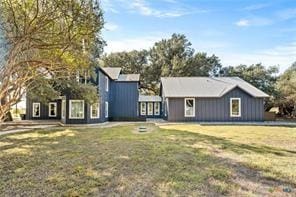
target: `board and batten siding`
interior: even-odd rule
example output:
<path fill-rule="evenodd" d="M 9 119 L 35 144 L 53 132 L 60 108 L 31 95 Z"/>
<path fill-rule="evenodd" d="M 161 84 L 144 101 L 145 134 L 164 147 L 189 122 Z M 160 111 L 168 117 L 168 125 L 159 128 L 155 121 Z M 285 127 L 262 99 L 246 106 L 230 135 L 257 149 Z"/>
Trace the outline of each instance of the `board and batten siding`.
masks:
<path fill-rule="evenodd" d="M 26 119 L 29 120 L 37 120 L 54 119 L 61 119 L 61 101 L 59 100 L 55 100 L 50 102 L 57 103 L 57 116 L 55 117 L 49 117 L 49 103 L 45 104 L 40 102 L 41 101 L 36 100 L 34 101 L 28 97 L 26 99 Z M 33 103 L 40 103 L 40 117 L 33 117 Z"/>
<path fill-rule="evenodd" d="M 184 117 L 184 98 L 169 98 L 168 108 L 169 108 L 167 117 L 168 121 L 264 121 L 264 98 L 257 98 L 253 97 L 244 91 L 239 88 L 236 88 L 220 98 L 195 98 L 195 117 Z M 241 117 L 230 117 L 230 98 L 241 98 Z"/>
<path fill-rule="evenodd" d="M 111 89 L 112 91 L 110 96 L 111 96 L 109 105 L 111 106 L 110 116 L 112 120 L 134 120 L 138 119 L 138 104 L 139 94 L 138 89 L 139 87 L 138 82 L 129 82 L 113 81 L 109 84 L 111 84 Z"/>

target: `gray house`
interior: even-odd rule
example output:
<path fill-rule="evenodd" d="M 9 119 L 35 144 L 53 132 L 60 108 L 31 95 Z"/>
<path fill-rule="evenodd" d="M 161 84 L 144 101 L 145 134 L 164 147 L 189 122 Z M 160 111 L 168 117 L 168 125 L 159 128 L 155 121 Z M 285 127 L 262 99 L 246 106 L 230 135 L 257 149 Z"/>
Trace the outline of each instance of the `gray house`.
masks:
<path fill-rule="evenodd" d="M 169 77 L 161 79 L 161 94 L 163 102 L 163 115 L 166 120 L 171 121 L 264 121 L 264 99 L 268 97 L 268 95 L 238 77 L 221 77 L 217 78 L 201 77 Z"/>
<path fill-rule="evenodd" d="M 227 78 L 191 77 L 161 78 L 161 92 L 159 96 L 139 95 L 139 74 L 121 74 L 121 68 L 102 68 L 98 67 L 96 71 L 96 76 L 91 79 L 87 79 L 87 83 L 92 83 L 98 87 L 99 102 L 91 105 L 80 99 L 75 99 L 68 95 L 64 95 L 49 102 L 45 103 L 27 98 L 26 118 L 30 120 L 40 120 L 55 119 L 67 124 L 82 124 L 101 123 L 107 121 L 131 121 L 146 120 L 146 118 L 163 118 L 169 121 L 264 121 L 264 99 L 269 96 L 238 77 Z"/>

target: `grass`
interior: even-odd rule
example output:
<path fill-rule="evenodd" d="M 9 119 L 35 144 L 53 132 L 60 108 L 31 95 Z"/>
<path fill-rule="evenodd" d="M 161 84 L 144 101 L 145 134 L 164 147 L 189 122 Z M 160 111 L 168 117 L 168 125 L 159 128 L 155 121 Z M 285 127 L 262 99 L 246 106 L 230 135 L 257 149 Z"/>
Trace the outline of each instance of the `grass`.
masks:
<path fill-rule="evenodd" d="M 207 195 L 211 196 L 228 195 L 236 196 L 269 195 L 295 195 L 296 175 L 296 128 L 279 127 L 231 126 L 202 126 L 186 124 L 182 125 L 164 125 L 160 128 L 147 124 L 147 132 L 138 133 L 139 124 L 108 128 L 62 128 L 54 130 L 41 130 L 4 136 L 0 136 L 0 193 L 6 196 L 80 196 L 93 195 L 152 196 L 172 196 L 179 195 L 186 196 Z M 292 189 L 291 193 L 282 192 L 288 188 Z"/>

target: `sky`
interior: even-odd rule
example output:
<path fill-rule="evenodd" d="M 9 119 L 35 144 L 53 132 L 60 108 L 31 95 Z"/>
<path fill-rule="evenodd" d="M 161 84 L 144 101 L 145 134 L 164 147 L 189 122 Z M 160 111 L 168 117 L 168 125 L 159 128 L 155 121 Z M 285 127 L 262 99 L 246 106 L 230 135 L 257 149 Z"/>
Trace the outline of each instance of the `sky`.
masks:
<path fill-rule="evenodd" d="M 219 57 L 223 66 L 235 66 L 241 64 L 248 64 L 261 63 L 266 66 L 280 65 L 280 72 L 282 72 L 296 61 L 296 0 L 275 0 L 271 1 L 257 0 L 101 0 L 102 7 L 106 24 L 103 33 L 103 37 L 107 43 L 105 50 L 106 53 L 132 50 L 149 49 L 156 42 L 164 38 L 169 38 L 174 33 L 185 34 L 187 38 L 191 43 L 196 52 L 205 52 L 209 55 L 215 54 Z"/>

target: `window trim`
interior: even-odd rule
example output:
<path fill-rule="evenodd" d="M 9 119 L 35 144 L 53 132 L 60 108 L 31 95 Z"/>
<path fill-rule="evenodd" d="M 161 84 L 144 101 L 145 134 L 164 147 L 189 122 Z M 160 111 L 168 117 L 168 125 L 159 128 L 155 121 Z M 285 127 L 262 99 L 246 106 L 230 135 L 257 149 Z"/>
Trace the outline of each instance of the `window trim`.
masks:
<path fill-rule="evenodd" d="M 153 112 L 154 112 L 153 108 L 154 108 L 153 102 L 147 102 L 147 115 L 149 116 L 153 116 Z M 151 106 L 151 113 L 149 113 L 149 108 L 150 110 L 149 105 Z"/>
<path fill-rule="evenodd" d="M 160 114 L 160 103 L 158 102 L 154 102 L 154 114 L 155 116 L 159 116 Z M 158 110 L 156 110 L 156 106 L 158 105 Z M 156 112 L 157 112 L 157 113 L 156 114 Z"/>
<path fill-rule="evenodd" d="M 57 117 L 57 103 L 55 102 L 49 102 L 48 111 L 48 116 L 51 117 Z M 54 110 L 55 115 L 51 115 L 50 113 L 51 111 L 51 107 L 52 103 L 55 107 L 55 112 Z"/>
<path fill-rule="evenodd" d="M 105 103 L 105 118 L 109 118 L 109 104 L 107 100 Z"/>
<path fill-rule="evenodd" d="M 184 117 L 195 117 L 195 98 L 184 98 Z M 193 114 L 191 115 L 187 115 L 186 112 L 186 101 L 189 100 L 193 100 Z"/>
<path fill-rule="evenodd" d="M 107 93 L 109 90 L 109 79 L 106 75 L 105 78 L 105 89 Z"/>
<path fill-rule="evenodd" d="M 32 105 L 32 117 L 36 118 L 40 117 L 41 113 L 40 102 L 33 102 Z M 35 107 L 33 106 L 38 105 L 39 107 L 39 114 L 37 117 L 34 112 Z"/>
<path fill-rule="evenodd" d="M 146 102 L 141 102 L 140 105 L 140 112 L 141 116 L 146 116 L 147 112 L 147 106 Z M 143 113 L 142 108 L 145 109 L 145 113 Z M 142 107 L 142 104 L 144 104 L 144 107 Z"/>
<path fill-rule="evenodd" d="M 241 98 L 230 98 L 230 117 L 241 117 Z M 238 115 L 234 115 L 232 109 L 232 104 L 233 100 L 238 100 L 239 102 L 239 109 L 238 107 L 239 111 L 239 114 Z"/>
<path fill-rule="evenodd" d="M 91 119 L 96 119 L 100 118 L 100 103 L 98 102 L 99 103 L 95 103 L 90 106 L 90 115 Z M 94 104 L 95 105 L 97 105 L 97 112 L 98 112 L 97 116 L 93 116 L 92 112 Z"/>
<path fill-rule="evenodd" d="M 69 119 L 84 119 L 85 115 L 85 111 L 84 108 L 85 110 L 85 105 L 84 100 L 74 100 L 69 100 Z M 73 117 L 71 112 L 72 104 L 73 101 L 75 102 L 79 102 L 78 101 L 83 103 L 83 116 L 81 117 Z"/>

